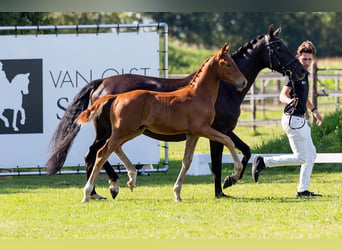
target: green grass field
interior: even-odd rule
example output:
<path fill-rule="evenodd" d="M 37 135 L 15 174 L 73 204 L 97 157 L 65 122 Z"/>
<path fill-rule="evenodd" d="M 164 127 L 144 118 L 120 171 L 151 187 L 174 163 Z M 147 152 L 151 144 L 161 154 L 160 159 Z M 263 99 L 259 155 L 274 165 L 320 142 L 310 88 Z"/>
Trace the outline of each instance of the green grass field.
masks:
<path fill-rule="evenodd" d="M 183 202 L 179 203 L 173 201 L 172 187 L 179 168 L 179 161 L 172 161 L 170 171 L 166 173 L 159 173 L 148 176 L 139 176 L 137 188 L 132 193 L 125 187 L 126 177 L 122 175 L 120 193 L 116 200 L 92 201 L 86 204 L 80 203 L 85 176 L 77 175 L 47 177 L 43 176 L 29 177 L 15 177 L 11 180 L 1 180 L 0 239 L 7 239 L 342 239 L 341 217 L 342 213 L 342 178 L 341 167 L 328 172 L 324 171 L 324 166 L 318 166 L 312 177 L 312 190 L 324 194 L 323 198 L 307 199 L 298 199 L 294 198 L 297 183 L 298 171 L 270 171 L 262 176 L 259 184 L 252 183 L 248 170 L 246 175 L 240 183 L 228 189 L 226 193 L 235 197 L 234 199 L 215 199 L 211 176 L 187 176 L 182 192 Z M 109 196 L 105 175 L 98 182 L 98 193 Z"/>
<path fill-rule="evenodd" d="M 251 166 L 247 168 L 244 178 L 236 185 L 225 190 L 225 193 L 234 197 L 230 199 L 215 199 L 212 176 L 186 176 L 182 192 L 183 203 L 174 202 L 172 189 L 178 173 L 184 144 L 180 143 L 170 143 L 170 170 L 165 173 L 154 173 L 149 176 L 138 176 L 137 187 L 132 193 L 125 186 L 128 177 L 122 175 L 120 181 L 120 193 L 116 200 L 91 201 L 85 204 L 80 202 L 85 181 L 84 175 L 30 176 L 14 177 L 10 180 L 0 180 L 0 239 L 203 239 L 342 239 L 342 164 L 327 165 L 318 163 L 314 169 L 312 177 L 312 191 L 322 193 L 325 197 L 309 199 L 295 199 L 299 168 L 295 167 L 280 168 L 264 171 L 259 184 L 252 183 L 250 172 Z M 239 131 L 244 139 L 253 147 L 274 137 L 280 131 L 272 126 L 259 131 L 260 135 L 256 136 L 248 129 Z M 100 194 L 110 196 L 107 187 L 107 177 L 101 174 L 96 188 Z M 208 152 L 208 141 L 202 138 L 195 152 Z M 230 174 L 233 168 L 232 164 L 224 164 L 224 176 Z"/>
<path fill-rule="evenodd" d="M 175 202 L 172 189 L 180 168 L 185 142 L 169 143 L 169 161 L 170 169 L 165 173 L 153 173 L 149 176 L 138 176 L 136 189 L 132 192 L 126 187 L 127 177 L 122 174 L 120 182 L 120 193 L 116 200 L 91 201 L 85 204 L 80 202 L 83 195 L 82 189 L 85 183 L 85 175 L 27 176 L 16 176 L 11 179 L 0 179 L 0 239 L 176 239 L 180 240 L 203 239 L 251 239 L 342 239 L 342 164 L 316 164 L 312 173 L 311 191 L 323 194 L 323 197 L 300 199 L 295 198 L 299 172 L 299 167 L 287 167 L 267 169 L 262 174 L 258 184 L 253 183 L 251 176 L 251 165 L 247 166 L 244 178 L 235 185 L 225 190 L 226 194 L 235 198 L 219 199 L 214 198 L 214 189 L 212 176 L 186 176 L 182 192 L 183 202 Z M 289 149 L 288 144 L 279 125 L 269 125 L 254 131 L 246 127 L 237 127 L 236 132 L 251 148 L 253 152 L 276 153 L 286 153 Z M 322 127 L 312 126 L 312 135 L 318 152 L 341 152 L 342 144 L 342 110 L 324 118 Z M 106 175 L 101 175 L 97 183 L 97 191 L 101 194 L 110 197 Z M 209 141 L 201 138 L 195 152 L 209 153 Z M 232 164 L 223 164 L 223 178 L 234 170 Z"/>

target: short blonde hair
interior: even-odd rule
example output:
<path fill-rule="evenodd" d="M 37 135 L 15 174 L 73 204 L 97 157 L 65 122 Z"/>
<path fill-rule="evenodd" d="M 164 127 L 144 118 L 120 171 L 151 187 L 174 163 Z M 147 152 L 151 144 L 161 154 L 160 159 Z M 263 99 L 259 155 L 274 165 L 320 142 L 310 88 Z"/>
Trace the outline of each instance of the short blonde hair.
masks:
<path fill-rule="evenodd" d="M 316 49 L 312 42 L 308 40 L 306 41 L 305 41 L 298 47 L 297 51 L 297 55 L 301 55 L 303 53 L 307 53 L 315 55 L 316 53 Z"/>

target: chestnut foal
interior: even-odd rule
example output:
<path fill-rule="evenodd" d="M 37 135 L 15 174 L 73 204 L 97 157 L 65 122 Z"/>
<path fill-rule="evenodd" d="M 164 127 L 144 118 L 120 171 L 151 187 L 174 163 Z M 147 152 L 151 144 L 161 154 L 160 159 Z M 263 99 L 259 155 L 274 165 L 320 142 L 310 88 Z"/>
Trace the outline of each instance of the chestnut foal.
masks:
<path fill-rule="evenodd" d="M 174 186 L 174 193 L 176 201 L 181 201 L 180 194 L 185 175 L 190 165 L 198 138 L 203 137 L 222 143 L 229 149 L 234 160 L 234 171 L 232 178 L 238 182 L 243 167 L 238 157 L 232 140 L 227 136 L 217 131 L 211 127 L 215 116 L 215 110 L 214 105 L 217 97 L 220 80 L 226 80 L 242 90 L 248 82 L 229 55 L 230 44 L 226 44 L 217 53 L 204 62 L 186 87 L 172 92 L 159 92 L 143 90 L 136 90 L 115 95 L 106 95 L 95 101 L 91 107 L 81 113 L 76 120 L 80 125 L 88 122 L 101 115 L 102 112 L 109 112 L 112 131 L 111 135 L 104 145 L 98 152 L 93 170 L 84 188 L 84 197 L 82 202 L 89 201 L 91 192 L 102 167 L 112 152 L 115 152 L 126 168 L 129 178 L 127 184 L 131 191 L 135 187 L 137 171 L 120 147 L 126 142 L 143 133 L 145 129 L 161 134 L 176 134 L 187 133 L 186 145 L 181 170 Z"/>

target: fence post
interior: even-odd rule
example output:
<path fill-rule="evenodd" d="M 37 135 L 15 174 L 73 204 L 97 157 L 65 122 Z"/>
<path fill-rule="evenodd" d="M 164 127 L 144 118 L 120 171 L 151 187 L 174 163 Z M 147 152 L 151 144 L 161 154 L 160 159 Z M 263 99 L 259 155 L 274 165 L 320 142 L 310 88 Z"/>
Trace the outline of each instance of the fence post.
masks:
<path fill-rule="evenodd" d="M 252 121 L 253 122 L 252 129 L 254 133 L 256 130 L 256 108 L 255 91 L 255 84 L 252 84 L 251 91 L 251 97 L 250 101 L 251 105 Z"/>
<path fill-rule="evenodd" d="M 318 96 L 317 91 L 317 73 L 318 71 L 317 67 L 317 63 L 315 62 L 313 62 L 311 69 L 311 80 L 310 78 L 311 84 L 311 99 L 313 106 L 318 108 L 318 104 L 317 99 Z M 315 119 L 314 120 L 315 122 Z"/>
<path fill-rule="evenodd" d="M 276 93 L 280 93 L 281 89 L 281 82 L 280 80 L 276 80 L 276 85 L 275 83 L 276 89 Z M 275 105 L 279 105 L 280 104 L 279 97 L 275 98 L 273 102 L 274 102 Z"/>
<path fill-rule="evenodd" d="M 335 79 L 335 90 L 337 94 L 339 91 L 339 85 L 340 79 L 338 75 Z M 336 96 L 338 97 L 335 97 L 335 110 L 336 112 L 339 108 L 340 102 L 340 97 Z"/>
<path fill-rule="evenodd" d="M 262 108 L 261 112 L 262 110 L 262 116 L 264 120 L 265 118 L 265 98 L 262 98 L 260 102 Z M 267 80 L 262 80 L 261 83 L 261 94 L 264 95 L 265 93 L 265 87 Z"/>

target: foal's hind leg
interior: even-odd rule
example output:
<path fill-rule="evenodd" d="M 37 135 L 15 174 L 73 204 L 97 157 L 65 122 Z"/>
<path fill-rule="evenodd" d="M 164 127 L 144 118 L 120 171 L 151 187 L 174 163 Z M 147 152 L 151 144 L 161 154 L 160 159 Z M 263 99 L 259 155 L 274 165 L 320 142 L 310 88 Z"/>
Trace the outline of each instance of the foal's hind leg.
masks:
<path fill-rule="evenodd" d="M 181 191 L 182 185 L 184 181 L 184 178 L 190 166 L 193 156 L 195 148 L 196 145 L 199 137 L 189 134 L 187 136 L 186 143 L 183 160 L 182 163 L 182 167 L 175 184 L 174 185 L 174 192 L 175 200 L 177 201 L 181 201 L 180 193 Z"/>
<path fill-rule="evenodd" d="M 96 155 L 99 149 L 104 146 L 106 140 L 102 139 L 100 140 L 96 140 L 90 147 L 88 152 L 85 157 L 86 171 L 87 180 L 88 180 L 90 176 L 95 163 L 96 157 Z M 103 166 L 103 168 L 106 172 L 109 177 L 109 189 L 113 199 L 115 199 L 119 192 L 119 178 L 108 161 L 106 161 Z M 95 186 L 94 187 L 91 193 L 91 198 L 94 199 L 105 199 L 107 198 L 103 196 L 96 193 Z"/>
<path fill-rule="evenodd" d="M 112 152 L 113 151 L 111 147 L 110 140 L 107 140 L 107 141 L 103 147 L 98 151 L 93 169 L 84 188 L 84 197 L 82 201 L 83 202 L 88 202 L 91 196 L 90 195 L 95 185 L 96 180 L 103 165 L 105 163 Z"/>
<path fill-rule="evenodd" d="M 90 177 L 96 160 L 96 157 L 98 150 L 104 146 L 105 141 L 101 143 L 100 144 L 98 140 L 94 140 L 96 141 L 89 147 L 89 149 L 88 153 L 84 157 L 86 169 L 86 179 L 87 181 Z M 97 199 L 97 200 L 101 199 L 105 199 L 107 198 L 96 193 L 95 186 L 94 184 L 93 190 L 92 190 L 90 195 L 91 197 L 91 199 Z"/>
<path fill-rule="evenodd" d="M 87 176 L 87 180 L 91 174 L 96 158 L 97 153 L 99 149 L 103 147 L 106 142 L 111 135 L 111 123 L 109 117 L 102 115 L 94 120 L 94 124 L 96 131 L 96 137 L 93 144 L 91 145 L 87 154 L 85 157 L 86 168 Z M 103 166 L 103 168 L 106 172 L 109 178 L 109 188 L 112 198 L 115 199 L 119 192 L 119 178 L 112 167 L 108 161 L 106 161 Z M 95 186 L 91 193 L 91 198 L 96 199 L 104 199 L 107 198 L 96 193 Z"/>

